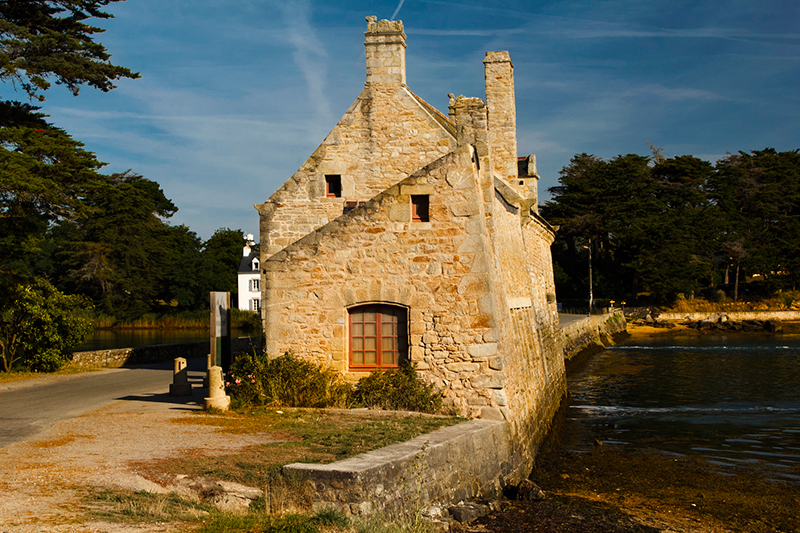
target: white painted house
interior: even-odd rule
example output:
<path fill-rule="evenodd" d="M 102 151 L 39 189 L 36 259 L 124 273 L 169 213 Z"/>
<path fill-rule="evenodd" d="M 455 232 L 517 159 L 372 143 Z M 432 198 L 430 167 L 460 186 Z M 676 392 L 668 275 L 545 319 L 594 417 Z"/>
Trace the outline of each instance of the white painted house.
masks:
<path fill-rule="evenodd" d="M 241 310 L 247 310 L 255 312 L 259 312 L 261 307 L 261 294 L 259 266 L 260 266 L 259 252 L 253 252 L 251 247 L 254 243 L 252 233 L 246 236 L 246 244 L 243 248 L 243 256 L 239 267 L 237 284 L 238 290 L 238 308 Z"/>

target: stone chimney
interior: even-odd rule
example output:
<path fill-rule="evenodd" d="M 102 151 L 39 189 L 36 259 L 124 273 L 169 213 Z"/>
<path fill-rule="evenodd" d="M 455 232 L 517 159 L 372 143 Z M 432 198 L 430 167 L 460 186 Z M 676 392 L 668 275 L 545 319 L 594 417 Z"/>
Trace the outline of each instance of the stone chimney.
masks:
<path fill-rule="evenodd" d="M 484 58 L 486 101 L 488 116 L 489 143 L 494 173 L 512 187 L 518 188 L 516 126 L 516 117 L 513 72 L 513 68 L 508 51 L 498 51 L 496 52 L 487 52 Z"/>
<path fill-rule="evenodd" d="M 365 34 L 366 62 L 366 84 L 389 84 L 402 85 L 406 84 L 405 42 L 406 36 L 403 29 L 403 21 L 394 21 L 382 20 L 378 22 L 376 16 L 365 17 L 368 23 L 368 28 Z"/>

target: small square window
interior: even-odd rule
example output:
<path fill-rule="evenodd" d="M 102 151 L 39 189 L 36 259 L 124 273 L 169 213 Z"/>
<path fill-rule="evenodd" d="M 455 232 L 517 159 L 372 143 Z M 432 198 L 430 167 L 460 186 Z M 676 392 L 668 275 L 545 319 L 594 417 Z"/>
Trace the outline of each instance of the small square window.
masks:
<path fill-rule="evenodd" d="M 429 222 L 429 195 L 411 195 L 411 209 L 412 221 L 417 222 Z"/>
<path fill-rule="evenodd" d="M 342 196 L 342 184 L 340 175 L 325 175 L 326 191 L 326 197 L 331 198 L 338 198 Z"/>

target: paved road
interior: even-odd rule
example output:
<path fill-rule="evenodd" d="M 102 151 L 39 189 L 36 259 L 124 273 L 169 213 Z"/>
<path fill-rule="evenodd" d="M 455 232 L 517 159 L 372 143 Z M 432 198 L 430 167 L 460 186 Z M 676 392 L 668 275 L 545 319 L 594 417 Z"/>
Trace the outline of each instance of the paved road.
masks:
<path fill-rule="evenodd" d="M 587 314 L 573 314 L 559 313 L 559 324 L 561 328 L 571 323 L 587 318 Z"/>
<path fill-rule="evenodd" d="M 61 376 L 50 376 L 23 383 L 0 384 L 0 448 L 16 442 L 32 439 L 45 433 L 57 422 L 104 406 L 119 400 L 144 400 L 161 401 L 184 405 L 186 400 L 168 397 L 169 385 L 172 381 L 173 362 L 163 364 L 104 370 L 99 372 Z M 196 388 L 201 385 L 205 358 L 189 361 L 189 378 Z"/>

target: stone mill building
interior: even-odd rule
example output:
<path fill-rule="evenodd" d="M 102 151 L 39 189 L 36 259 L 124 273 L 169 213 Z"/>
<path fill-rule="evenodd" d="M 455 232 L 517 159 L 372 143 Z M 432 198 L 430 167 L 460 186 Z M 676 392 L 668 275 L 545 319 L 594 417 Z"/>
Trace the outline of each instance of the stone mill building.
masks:
<path fill-rule="evenodd" d="M 415 363 L 419 377 L 443 391 L 446 403 L 467 416 L 510 421 L 515 433 L 539 435 L 565 392 L 564 364 L 556 334 L 558 323 L 550 248 L 555 232 L 538 214 L 535 157 L 518 157 L 513 66 L 508 52 L 488 52 L 484 58 L 486 99 L 451 95 L 446 115 L 413 93 L 406 83 L 406 38 L 402 22 L 366 17 L 366 86 L 315 152 L 265 203 L 259 204 L 263 319 L 267 354 L 276 355 L 289 351 L 342 372 L 354 380 L 373 370 L 397 367 L 406 358 Z"/>

